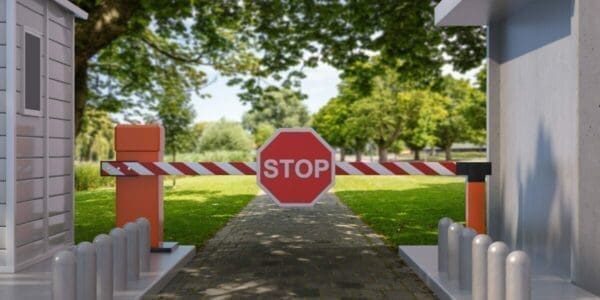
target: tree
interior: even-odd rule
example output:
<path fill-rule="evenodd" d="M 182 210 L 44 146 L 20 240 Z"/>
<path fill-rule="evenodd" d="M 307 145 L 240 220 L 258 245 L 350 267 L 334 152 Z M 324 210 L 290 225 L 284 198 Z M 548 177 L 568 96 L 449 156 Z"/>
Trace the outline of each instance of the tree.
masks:
<path fill-rule="evenodd" d="M 352 114 L 351 107 L 347 102 L 338 97 L 332 99 L 315 114 L 312 119 L 312 126 L 330 145 L 341 149 L 342 153 L 341 161 L 345 161 L 345 154 L 349 149 L 355 153 L 357 161 L 361 161 L 364 149 L 369 139 L 367 133 L 361 128 L 359 123 L 355 122 L 350 122 L 349 119 Z"/>
<path fill-rule="evenodd" d="M 75 4 L 90 13 L 87 21 L 77 20 L 75 43 L 75 121 L 77 134 L 81 131 L 81 120 L 87 108 L 119 112 L 131 110 L 136 113 L 152 104 L 155 90 L 173 78 L 182 90 L 197 92 L 207 81 L 201 67 L 212 67 L 231 78 L 230 84 L 240 84 L 243 90 L 242 101 L 251 103 L 261 101 L 266 80 L 283 80 L 283 84 L 292 87 L 294 78 L 302 78 L 302 67 L 315 67 L 320 60 L 343 70 L 359 61 L 367 61 L 370 53 L 380 53 L 384 61 L 394 65 L 399 57 L 404 63 L 396 67 L 406 78 L 427 81 L 438 76 L 440 67 L 450 61 L 457 70 L 464 71 L 479 65 L 485 54 L 485 37 L 483 28 L 442 28 L 434 26 L 432 5 L 438 2 L 405 0 L 309 1 L 284 0 L 278 1 L 213 1 L 75 0 Z M 279 73 L 287 73 L 284 79 Z"/>
<path fill-rule="evenodd" d="M 306 126 L 309 120 L 309 115 L 307 107 L 302 103 L 303 97 L 300 93 L 285 88 L 281 89 L 276 87 L 270 87 L 262 96 L 261 101 L 253 104 L 251 109 L 243 115 L 243 119 L 242 123 L 244 127 L 252 133 L 256 133 L 260 124 L 268 124 L 276 128 L 287 128 L 302 127 Z"/>
<path fill-rule="evenodd" d="M 447 96 L 449 101 L 444 102 L 445 109 L 449 116 L 440 120 L 437 125 L 436 132 L 436 145 L 445 151 L 446 160 L 452 160 L 451 148 L 454 143 L 464 141 L 480 144 L 485 142 L 486 111 L 484 94 L 479 90 L 473 87 L 468 81 L 456 79 L 450 76 L 446 76 L 443 81 L 442 86 L 442 93 Z"/>
<path fill-rule="evenodd" d="M 274 133 L 276 129 L 273 125 L 266 123 L 261 123 L 257 126 L 255 134 L 254 135 L 254 139 L 256 148 L 258 148 L 264 144 Z"/>
<path fill-rule="evenodd" d="M 253 144 L 250 135 L 245 131 L 239 123 L 231 122 L 222 119 L 219 121 L 208 125 L 204 131 L 200 140 L 200 149 L 203 151 L 215 151 L 219 150 L 236 151 L 251 151 Z"/>
<path fill-rule="evenodd" d="M 106 160 L 112 158 L 114 155 L 113 138 L 115 121 L 110 118 L 107 112 L 93 110 L 90 109 L 82 121 L 82 133 L 76 138 L 75 153 L 76 160 L 85 161 L 91 161 Z"/>
<path fill-rule="evenodd" d="M 429 145 L 433 145 L 435 141 L 435 137 L 434 132 L 439 121 L 447 117 L 447 113 L 444 109 L 443 103 L 449 101 L 440 94 L 426 90 L 413 90 L 401 93 L 398 97 L 402 112 L 405 117 L 404 122 L 404 127 L 400 135 L 406 146 L 413 151 L 415 160 L 420 160 L 420 151 Z"/>

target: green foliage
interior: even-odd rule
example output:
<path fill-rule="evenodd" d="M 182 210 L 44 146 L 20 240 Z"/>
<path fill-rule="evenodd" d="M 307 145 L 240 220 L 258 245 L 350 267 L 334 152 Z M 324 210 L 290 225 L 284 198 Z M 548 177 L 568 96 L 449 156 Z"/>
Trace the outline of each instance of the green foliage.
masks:
<path fill-rule="evenodd" d="M 218 150 L 216 151 L 207 151 L 199 152 L 183 153 L 178 155 L 178 160 L 181 161 L 211 162 L 222 162 L 237 161 L 241 162 L 254 161 L 255 159 L 255 151 L 234 151 Z M 165 159 L 169 162 L 169 157 Z"/>
<path fill-rule="evenodd" d="M 112 159 L 114 155 L 113 147 L 113 138 L 115 122 L 109 117 L 108 113 L 90 109 L 82 121 L 82 130 L 75 140 L 75 159 L 79 161 L 95 161 Z"/>
<path fill-rule="evenodd" d="M 96 163 L 76 163 L 74 167 L 75 171 L 75 187 L 76 191 L 85 191 L 95 189 L 102 187 L 110 187 L 114 186 L 115 182 L 115 177 L 104 177 L 100 176 L 100 167 L 99 163 L 95 162 Z"/>
<path fill-rule="evenodd" d="M 487 91 L 487 68 L 483 67 L 477 74 L 476 77 L 477 83 L 477 87 L 481 92 L 485 94 Z"/>
<path fill-rule="evenodd" d="M 273 125 L 266 123 L 261 123 L 257 126 L 255 134 L 254 135 L 254 139 L 257 149 L 261 146 L 273 135 L 276 130 L 276 129 Z"/>
<path fill-rule="evenodd" d="M 242 123 L 245 128 L 255 134 L 261 124 L 268 124 L 275 128 L 293 128 L 306 126 L 309 120 L 308 108 L 302 103 L 303 97 L 300 93 L 287 89 L 282 89 L 274 87 L 270 87 L 263 94 L 260 101 L 252 104 L 252 108 L 244 114 Z"/>
<path fill-rule="evenodd" d="M 178 152 L 188 151 L 192 149 L 194 145 L 194 132 L 191 125 L 195 117 L 195 113 L 191 104 L 190 95 L 182 91 L 177 89 L 177 85 L 168 85 L 157 101 L 156 106 L 152 107 L 156 113 L 155 120 L 163 126 L 165 135 L 165 151 L 175 157 Z"/>
<path fill-rule="evenodd" d="M 239 123 L 230 122 L 223 119 L 207 126 L 202 135 L 199 142 L 200 151 L 215 151 L 219 150 L 240 151 L 250 151 L 253 147 L 253 143 L 251 137 L 242 127 Z"/>

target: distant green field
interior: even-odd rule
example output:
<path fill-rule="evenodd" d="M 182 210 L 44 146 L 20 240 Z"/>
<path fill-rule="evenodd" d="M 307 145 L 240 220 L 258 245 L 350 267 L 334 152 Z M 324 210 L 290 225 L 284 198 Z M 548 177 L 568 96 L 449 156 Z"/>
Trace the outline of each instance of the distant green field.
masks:
<path fill-rule="evenodd" d="M 256 194 L 258 190 L 254 178 L 249 176 L 236 176 L 216 177 L 193 177 L 179 178 L 175 189 L 170 187 L 171 180 L 165 180 L 164 216 L 165 235 L 164 240 L 169 241 L 176 241 L 180 243 L 200 246 L 211 237 L 245 206 Z M 76 192 L 75 203 L 75 236 L 76 242 L 93 240 L 96 235 L 109 232 L 115 225 L 115 213 L 114 188 L 102 188 L 92 191 Z"/>
<path fill-rule="evenodd" d="M 399 245 L 410 245 L 433 244 L 437 243 L 437 223 L 441 217 L 447 216 L 457 221 L 464 221 L 465 217 L 464 210 L 465 184 L 463 178 L 423 176 L 398 176 L 394 177 L 382 176 L 341 176 L 336 178 L 335 193 L 347 206 L 375 231 L 384 236 L 388 245 L 392 247 Z"/>

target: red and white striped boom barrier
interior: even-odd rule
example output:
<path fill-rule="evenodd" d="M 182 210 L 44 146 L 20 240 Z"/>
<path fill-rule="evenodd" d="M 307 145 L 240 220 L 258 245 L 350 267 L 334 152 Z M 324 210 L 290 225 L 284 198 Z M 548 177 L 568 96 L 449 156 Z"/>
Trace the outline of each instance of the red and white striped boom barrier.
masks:
<path fill-rule="evenodd" d="M 105 161 L 101 163 L 101 176 L 156 176 L 160 175 L 183 176 L 236 175 L 256 175 L 256 162 L 144 162 L 122 161 Z M 413 175 L 456 176 L 457 163 L 452 161 L 436 162 L 410 161 L 412 162 L 336 162 L 336 175 Z"/>

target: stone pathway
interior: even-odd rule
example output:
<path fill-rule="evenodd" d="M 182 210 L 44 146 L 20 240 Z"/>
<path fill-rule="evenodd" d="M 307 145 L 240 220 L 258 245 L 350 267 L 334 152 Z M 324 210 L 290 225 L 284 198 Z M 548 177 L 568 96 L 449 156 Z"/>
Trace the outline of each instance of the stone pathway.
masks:
<path fill-rule="evenodd" d="M 280 209 L 266 196 L 258 196 L 236 217 L 200 250 L 196 258 L 172 280 L 157 298 L 162 299 L 184 298 L 188 299 L 209 298 L 215 299 L 262 298 L 381 299 L 435 299 L 433 295 L 410 269 L 399 259 L 398 255 L 385 246 L 381 239 L 331 193 L 319 201 L 312 209 Z"/>

